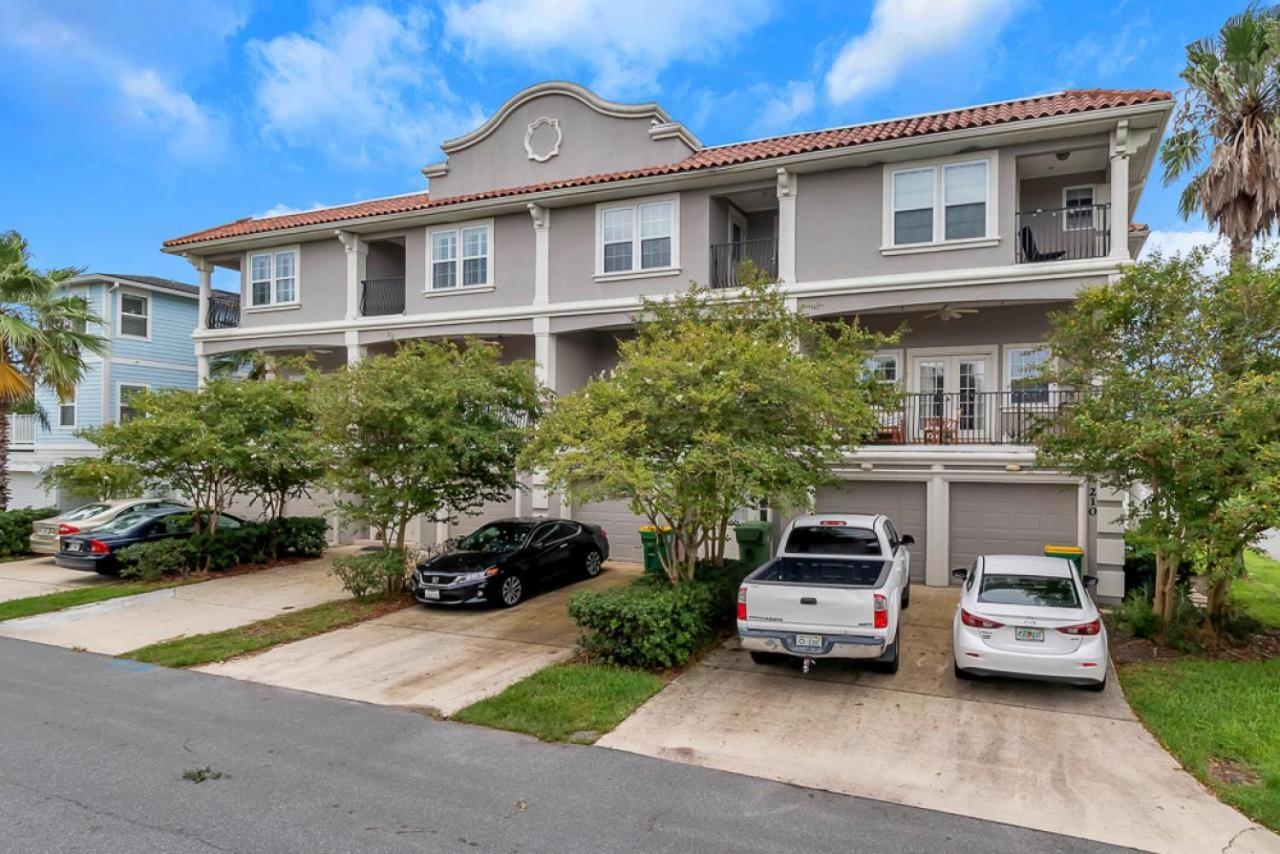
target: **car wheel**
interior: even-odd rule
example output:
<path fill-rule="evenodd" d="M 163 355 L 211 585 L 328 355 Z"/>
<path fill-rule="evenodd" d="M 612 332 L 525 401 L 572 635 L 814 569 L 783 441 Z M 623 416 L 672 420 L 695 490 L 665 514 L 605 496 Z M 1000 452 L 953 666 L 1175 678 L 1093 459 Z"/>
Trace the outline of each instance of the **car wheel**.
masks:
<path fill-rule="evenodd" d="M 510 575 L 500 580 L 498 588 L 498 603 L 504 607 L 512 607 L 520 603 L 524 597 L 524 589 L 522 580 L 516 575 Z"/>
<path fill-rule="evenodd" d="M 1091 683 L 1081 686 L 1084 690 L 1095 692 L 1103 692 L 1106 687 L 1106 679 L 1104 676 L 1104 679 L 1095 683 Z"/>
<path fill-rule="evenodd" d="M 953 669 L 956 680 L 967 681 L 975 679 L 975 676 L 968 671 L 961 668 L 953 662 Z"/>
<path fill-rule="evenodd" d="M 780 654 L 754 651 L 750 651 L 750 657 L 754 663 L 760 665 L 776 665 L 784 663 L 789 656 L 785 656 Z"/>
<path fill-rule="evenodd" d="M 900 631 L 890 648 L 883 654 L 881 658 L 876 660 L 873 665 L 874 669 L 879 672 L 889 674 L 894 674 L 898 672 L 900 659 L 901 636 Z"/>
<path fill-rule="evenodd" d="M 911 587 L 909 580 L 903 591 L 901 602 L 901 609 L 904 610 L 908 609 L 910 605 Z"/>
<path fill-rule="evenodd" d="M 602 570 L 603 559 L 601 554 L 597 549 L 592 549 L 587 552 L 584 563 L 584 569 L 585 575 L 589 578 L 593 578 L 599 575 Z"/>

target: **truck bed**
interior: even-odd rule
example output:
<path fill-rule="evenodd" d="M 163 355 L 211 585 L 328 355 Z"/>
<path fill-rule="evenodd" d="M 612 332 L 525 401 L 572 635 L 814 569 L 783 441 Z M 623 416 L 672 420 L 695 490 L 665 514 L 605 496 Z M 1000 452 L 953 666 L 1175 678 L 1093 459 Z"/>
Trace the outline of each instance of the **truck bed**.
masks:
<path fill-rule="evenodd" d="M 769 561 L 749 576 L 744 583 L 791 584 L 810 586 L 874 589 L 882 586 L 890 565 L 888 560 L 881 558 L 808 557 L 783 556 Z"/>

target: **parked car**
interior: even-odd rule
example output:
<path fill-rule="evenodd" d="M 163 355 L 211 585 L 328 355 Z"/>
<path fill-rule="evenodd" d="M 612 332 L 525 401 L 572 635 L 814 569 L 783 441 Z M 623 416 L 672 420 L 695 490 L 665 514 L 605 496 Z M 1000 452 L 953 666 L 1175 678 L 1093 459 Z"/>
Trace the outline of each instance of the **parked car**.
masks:
<path fill-rule="evenodd" d="M 108 500 L 81 505 L 57 516 L 34 522 L 30 539 L 31 549 L 36 554 L 55 555 L 60 549 L 60 537 L 92 531 L 123 514 L 163 507 L 179 508 L 184 506 L 170 499 L 160 498 L 129 498 Z"/>
<path fill-rule="evenodd" d="M 55 558 L 55 564 L 65 568 L 109 574 L 117 574 L 120 568 L 117 553 L 127 546 L 144 542 L 190 537 L 194 529 L 192 507 L 166 505 L 124 514 L 90 532 L 64 536 L 61 548 Z M 223 513 L 219 518 L 219 529 L 235 528 L 244 524 L 242 519 Z"/>
<path fill-rule="evenodd" d="M 813 660 L 824 658 L 867 659 L 883 672 L 897 672 L 901 651 L 899 612 L 909 604 L 910 535 L 900 535 L 884 515 L 823 515 L 800 516 L 785 529 L 777 555 L 746 578 L 738 591 L 737 622 L 740 643 L 757 663 L 772 663 L 789 657 L 801 660 L 806 673 Z"/>
<path fill-rule="evenodd" d="M 957 678 L 1000 675 L 1070 683 L 1098 691 L 1105 689 L 1109 663 L 1107 632 L 1088 590 L 1097 580 L 1090 576 L 1082 580 L 1070 560 L 1042 556 L 988 555 L 978 557 L 971 567 L 953 570 L 953 577 L 964 582 L 953 625 L 954 668 Z"/>
<path fill-rule="evenodd" d="M 455 549 L 422 562 L 415 570 L 411 590 L 417 601 L 424 604 L 492 603 L 504 607 L 512 607 L 522 601 L 533 588 L 544 587 L 555 581 L 575 576 L 596 577 L 610 554 L 606 532 L 598 526 L 579 522 L 530 518 L 509 518 L 488 523 L 460 541 Z"/>

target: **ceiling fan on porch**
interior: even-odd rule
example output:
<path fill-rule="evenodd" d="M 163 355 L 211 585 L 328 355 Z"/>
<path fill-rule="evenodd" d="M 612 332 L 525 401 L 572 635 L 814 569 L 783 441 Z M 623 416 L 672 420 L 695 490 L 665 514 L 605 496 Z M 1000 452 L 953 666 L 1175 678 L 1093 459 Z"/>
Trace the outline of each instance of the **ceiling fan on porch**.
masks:
<path fill-rule="evenodd" d="M 925 315 L 926 319 L 936 317 L 944 322 L 958 319 L 966 315 L 978 313 L 978 308 L 958 308 L 948 304 L 944 304 L 935 312 Z"/>

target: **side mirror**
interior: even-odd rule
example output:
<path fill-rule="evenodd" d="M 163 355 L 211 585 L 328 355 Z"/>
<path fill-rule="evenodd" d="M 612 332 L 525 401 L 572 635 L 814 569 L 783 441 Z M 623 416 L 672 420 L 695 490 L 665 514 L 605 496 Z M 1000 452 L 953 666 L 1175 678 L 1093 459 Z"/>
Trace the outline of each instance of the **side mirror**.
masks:
<path fill-rule="evenodd" d="M 1097 586 L 1099 580 L 1097 576 L 1084 576 L 1084 584 L 1086 588 L 1092 590 Z"/>
<path fill-rule="evenodd" d="M 963 568 L 956 568 L 951 571 L 951 576 L 954 581 L 966 581 L 969 569 L 961 567 Z"/>
<path fill-rule="evenodd" d="M 903 545 L 915 545 L 915 540 L 913 536 L 909 534 L 903 534 L 900 539 L 900 543 Z"/>

